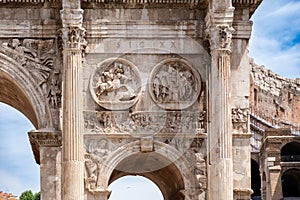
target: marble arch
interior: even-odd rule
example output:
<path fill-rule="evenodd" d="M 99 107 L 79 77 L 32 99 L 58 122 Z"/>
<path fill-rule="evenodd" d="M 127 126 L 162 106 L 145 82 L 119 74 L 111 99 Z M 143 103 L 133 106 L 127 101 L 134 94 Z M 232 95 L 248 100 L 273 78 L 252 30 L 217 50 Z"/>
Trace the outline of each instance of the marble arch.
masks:
<path fill-rule="evenodd" d="M 248 47 L 252 26 L 250 18 L 262 0 L 185 0 L 161 1 L 125 0 L 121 1 L 105 0 L 0 0 L 0 43 L 0 81 L 15 86 L 18 99 L 22 99 L 20 106 L 14 101 L 3 100 L 19 109 L 30 119 L 37 129 L 29 133 L 31 145 L 37 162 L 41 170 L 41 195 L 43 200 L 107 200 L 109 193 L 107 187 L 112 180 L 127 174 L 137 174 L 132 170 L 152 168 L 154 163 L 160 164 L 156 170 L 163 178 L 158 178 L 156 173 L 142 171 L 138 174 L 146 176 L 159 185 L 167 200 L 180 199 L 192 200 L 251 199 L 250 158 L 249 108 L 249 77 L 250 67 L 248 53 Z M 117 62 L 102 74 L 100 70 L 95 82 L 101 85 L 91 91 L 89 82 L 93 72 L 102 61 L 113 57 L 121 58 Z M 153 69 L 160 78 L 150 88 L 146 86 Z M 112 97 L 117 107 L 103 106 L 103 102 Z M 183 63 L 177 62 L 182 58 L 195 67 L 195 71 Z M 148 154 L 151 162 L 142 165 L 137 160 L 145 161 Z M 141 92 L 132 91 L 135 84 L 141 86 Z M 162 182 L 167 182 L 167 177 L 172 177 L 173 181 L 168 181 L 168 187 L 164 187 Z M 3 87 L 0 93 L 4 99 L 10 95 L 2 95 L 7 88 Z M 141 85 L 137 78 L 134 74 L 141 74 Z M 161 61 L 174 60 L 157 66 Z M 129 62 L 136 66 L 136 73 L 133 67 L 129 67 Z M 201 79 L 195 75 L 199 72 Z"/>
<path fill-rule="evenodd" d="M 107 158 L 107 162 L 104 162 L 100 173 L 105 177 L 109 177 L 109 179 L 103 181 L 103 185 L 107 186 L 115 180 L 123 176 L 130 175 L 140 175 L 150 179 L 160 188 L 166 200 L 177 198 L 188 199 L 192 199 L 196 197 L 191 193 L 195 192 L 193 187 L 195 179 L 191 182 L 190 176 L 192 167 L 191 167 L 186 159 L 179 156 L 182 153 L 172 147 L 161 142 L 155 142 L 152 147 L 158 150 L 153 153 L 142 153 L 139 149 L 141 142 L 133 142 L 123 146 L 118 150 L 112 153 L 111 156 Z M 135 165 L 136 162 L 141 163 L 140 166 Z"/>
<path fill-rule="evenodd" d="M 31 76 L 26 69 L 13 59 L 9 57 L 4 53 L 0 47 L 0 73 L 2 78 L 2 82 L 4 79 L 8 85 L 4 85 L 1 87 L 11 88 L 9 92 L 5 92 L 5 90 L 1 90 L 0 98 L 3 102 L 8 104 L 20 111 L 26 116 L 37 129 L 44 129 L 53 127 L 52 118 L 50 110 L 47 104 L 44 96 L 42 92 Z"/>

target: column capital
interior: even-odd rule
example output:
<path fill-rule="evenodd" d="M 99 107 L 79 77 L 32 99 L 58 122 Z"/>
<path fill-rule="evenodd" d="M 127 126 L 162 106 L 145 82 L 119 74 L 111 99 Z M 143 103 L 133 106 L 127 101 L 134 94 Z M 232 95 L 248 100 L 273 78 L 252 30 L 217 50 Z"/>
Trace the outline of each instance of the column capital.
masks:
<path fill-rule="evenodd" d="M 39 165 L 40 161 L 40 150 L 39 152 L 40 147 L 61 147 L 62 143 L 62 139 L 61 132 L 53 130 L 36 130 L 28 132 L 28 133 L 29 138 L 36 161 Z"/>
<path fill-rule="evenodd" d="M 69 27 L 65 27 L 61 29 L 60 30 L 60 35 L 61 43 L 63 50 L 71 49 L 75 50 L 79 50 L 84 51 L 86 46 L 87 46 L 87 42 L 85 38 L 86 34 L 86 30 L 82 27 L 76 26 L 71 26 Z"/>
<path fill-rule="evenodd" d="M 206 28 L 205 33 L 206 31 L 206 36 L 208 39 L 210 43 L 210 47 L 211 51 L 218 50 L 224 51 L 228 53 L 232 52 L 231 51 L 231 45 L 232 35 L 235 30 L 232 26 L 234 14 L 234 8 L 232 7 L 228 7 L 227 9 L 221 10 L 210 10 L 205 18 Z"/>
<path fill-rule="evenodd" d="M 60 36 L 62 47 L 64 50 L 68 49 L 79 50 L 83 51 L 87 45 L 87 42 L 85 38 L 86 36 L 86 30 L 82 27 L 83 17 L 83 10 L 79 8 L 73 8 L 65 7 L 60 11 L 61 15 L 62 23 L 62 27 L 60 30 Z"/>
<path fill-rule="evenodd" d="M 209 41 L 210 43 L 210 49 L 212 52 L 216 50 L 218 50 L 222 52 L 227 53 L 229 54 L 231 51 L 232 35 L 234 31 L 234 29 L 229 25 L 219 25 L 215 26 L 212 26 L 205 30 Z"/>

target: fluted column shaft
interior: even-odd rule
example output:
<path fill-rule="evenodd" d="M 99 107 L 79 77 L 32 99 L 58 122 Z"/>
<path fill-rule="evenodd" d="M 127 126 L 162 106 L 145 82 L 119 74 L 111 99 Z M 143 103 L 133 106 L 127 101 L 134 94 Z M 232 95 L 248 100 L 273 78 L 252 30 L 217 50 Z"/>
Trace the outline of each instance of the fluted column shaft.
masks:
<path fill-rule="evenodd" d="M 230 85 L 231 51 L 231 41 L 233 29 L 232 26 L 234 8 L 231 7 L 231 3 L 225 4 L 228 1 L 224 1 L 224 7 L 214 7 L 212 4 L 212 9 L 208 14 L 206 18 L 206 31 L 210 42 L 211 58 L 211 66 L 208 70 L 209 84 L 209 106 L 210 113 L 209 117 L 210 122 L 209 127 L 209 189 L 209 199 L 218 200 L 233 200 L 233 169 L 232 148 L 231 113 L 231 105 L 230 101 L 231 97 L 229 83 Z"/>
<path fill-rule="evenodd" d="M 62 118 L 63 142 L 62 141 L 63 151 L 63 195 L 62 193 L 63 200 L 84 200 L 84 163 L 83 152 L 82 123 L 83 119 L 82 112 L 82 87 L 81 72 L 83 51 L 86 45 L 84 37 L 86 32 L 82 26 L 82 18 L 83 10 L 80 9 L 80 0 L 63 0 L 63 10 L 61 10 L 61 15 L 63 28 L 61 30 L 61 35 L 63 50 L 63 88 L 62 99 L 63 97 Z"/>

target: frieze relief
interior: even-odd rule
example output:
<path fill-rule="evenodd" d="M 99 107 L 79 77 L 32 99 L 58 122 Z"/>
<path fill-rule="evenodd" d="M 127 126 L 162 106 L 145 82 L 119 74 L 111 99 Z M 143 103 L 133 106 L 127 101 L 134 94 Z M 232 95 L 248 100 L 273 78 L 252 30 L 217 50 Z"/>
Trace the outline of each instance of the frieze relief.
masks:
<path fill-rule="evenodd" d="M 2 45 L 6 54 L 17 62 L 21 64 L 34 78 L 34 79 L 41 88 L 44 94 L 52 108 L 58 108 L 61 102 L 61 80 L 60 73 L 59 69 L 55 66 L 55 62 L 54 58 L 56 57 L 55 50 L 55 44 L 54 39 L 45 40 L 27 39 L 12 39 L 7 42 L 3 42 Z"/>
<path fill-rule="evenodd" d="M 133 106 L 138 100 L 140 95 L 141 89 L 141 78 L 138 70 L 136 66 L 130 62 L 124 59 L 120 58 L 112 58 L 106 60 L 99 64 L 95 71 L 93 73 L 90 79 L 90 91 L 92 96 L 96 103 L 105 108 L 111 110 L 124 110 L 129 108 Z"/>
<path fill-rule="evenodd" d="M 249 109 L 247 108 L 233 108 L 232 111 L 231 116 L 232 118 L 233 132 L 240 133 L 248 133 L 248 127 Z"/>
<path fill-rule="evenodd" d="M 104 133 L 111 134 L 118 133 L 139 134 L 143 135 L 161 133 L 206 133 L 206 127 L 205 123 L 206 117 L 206 112 L 181 112 L 177 111 L 161 112 L 138 111 L 130 113 L 126 111 L 99 111 L 91 112 L 85 111 L 84 115 L 85 133 Z"/>
<path fill-rule="evenodd" d="M 177 58 L 167 59 L 155 66 L 150 76 L 149 83 L 149 89 L 150 95 L 153 101 L 159 106 L 165 109 L 174 110 L 179 110 L 187 108 L 193 104 L 197 99 L 201 91 L 201 79 L 197 71 L 189 64 L 185 61 Z"/>

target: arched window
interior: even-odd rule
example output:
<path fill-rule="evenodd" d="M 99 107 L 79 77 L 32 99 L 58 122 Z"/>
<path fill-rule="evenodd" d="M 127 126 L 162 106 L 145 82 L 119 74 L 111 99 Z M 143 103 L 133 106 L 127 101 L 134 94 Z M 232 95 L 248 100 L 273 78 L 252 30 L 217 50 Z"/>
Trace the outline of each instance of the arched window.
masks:
<path fill-rule="evenodd" d="M 284 162 L 299 162 L 300 160 L 300 143 L 296 142 L 291 142 L 282 147 L 281 152 L 281 161 Z"/>
<path fill-rule="evenodd" d="M 296 169 L 290 169 L 283 173 L 282 178 L 281 176 L 282 188 L 283 197 L 300 197 L 300 170 Z"/>
<path fill-rule="evenodd" d="M 253 192 L 252 196 L 251 196 L 253 200 L 260 200 L 261 198 L 261 179 L 259 170 L 259 166 L 257 162 L 255 160 L 251 159 L 251 188 L 253 191 Z"/>
<path fill-rule="evenodd" d="M 135 200 L 164 200 L 163 196 L 160 190 L 157 185 L 147 178 L 140 176 L 132 176 L 128 175 L 120 178 L 111 183 L 109 187 L 112 191 L 109 200 L 122 200 L 126 199 Z"/>

